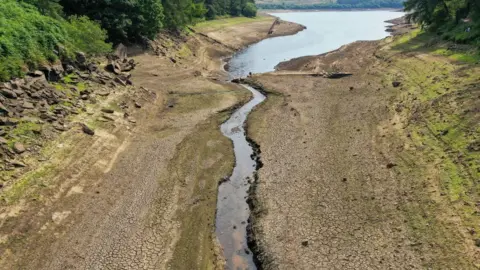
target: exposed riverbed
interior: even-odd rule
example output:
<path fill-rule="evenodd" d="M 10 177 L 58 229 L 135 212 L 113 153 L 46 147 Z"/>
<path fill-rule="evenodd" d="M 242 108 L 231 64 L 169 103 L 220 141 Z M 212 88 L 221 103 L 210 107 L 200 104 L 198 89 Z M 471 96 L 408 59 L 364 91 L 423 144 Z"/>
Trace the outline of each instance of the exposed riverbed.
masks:
<path fill-rule="evenodd" d="M 274 14 L 283 20 L 295 22 L 306 26 L 308 29 L 293 36 L 280 37 L 264 40 L 236 54 L 229 62 L 229 73 L 232 78 L 245 77 L 249 72 L 258 73 L 272 71 L 279 62 L 302 56 L 320 54 L 333 50 L 345 44 L 358 40 L 372 40 L 384 38 L 389 34 L 384 30 L 387 25 L 384 21 L 402 16 L 404 13 L 387 11 L 360 11 L 356 12 L 310 12 L 280 13 Z M 248 192 L 255 173 L 257 164 L 252 157 L 254 153 L 252 147 L 247 140 L 244 126 L 249 113 L 256 106 L 265 100 L 265 96 L 249 86 L 245 86 L 253 95 L 252 100 L 236 111 L 221 127 L 222 133 L 233 141 L 236 163 L 232 176 L 220 185 L 217 205 L 216 234 L 222 248 L 227 264 L 227 269 L 257 269 L 254 262 L 254 257 L 247 244 L 247 228 L 250 212 L 247 202 Z"/>

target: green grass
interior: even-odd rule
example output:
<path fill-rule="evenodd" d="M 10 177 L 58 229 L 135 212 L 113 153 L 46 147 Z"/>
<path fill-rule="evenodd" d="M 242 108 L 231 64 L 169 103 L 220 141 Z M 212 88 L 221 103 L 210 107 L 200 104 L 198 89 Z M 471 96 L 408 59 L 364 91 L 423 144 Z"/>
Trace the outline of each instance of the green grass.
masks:
<path fill-rule="evenodd" d="M 470 262 L 462 261 L 463 256 L 452 253 L 453 248 L 461 253 L 467 240 L 469 245 L 473 245 L 473 239 L 466 239 L 458 233 L 458 228 L 465 230 L 470 227 L 480 232 L 480 218 L 476 213 L 476 202 L 480 201 L 480 187 L 476 182 L 480 177 L 480 152 L 468 150 L 469 145 L 479 140 L 480 131 L 478 114 L 476 110 L 480 105 L 478 88 L 471 86 L 478 85 L 480 68 L 477 64 L 480 58 L 477 51 L 473 46 L 455 45 L 432 34 L 416 30 L 405 35 L 393 38 L 392 42 L 387 44 L 378 55 L 386 59 L 385 78 L 386 87 L 390 87 L 393 80 L 402 81 L 402 86 L 398 88 L 395 103 L 402 103 L 405 109 L 398 113 L 403 122 L 403 129 L 398 130 L 400 136 L 407 139 L 398 139 L 409 146 L 409 151 L 405 151 L 401 154 L 405 160 L 412 160 L 412 164 L 407 164 L 402 174 L 409 175 L 413 191 L 414 199 L 404 207 L 414 238 L 439 248 L 433 252 L 443 259 L 425 261 L 425 268 L 444 269 L 451 268 L 466 269 L 471 266 Z M 461 218 L 460 224 L 452 224 L 450 219 L 446 220 L 441 216 L 452 216 L 452 212 Z M 441 193 L 440 198 L 436 198 L 425 186 L 435 186 Z"/>
<path fill-rule="evenodd" d="M 213 31 L 218 29 L 232 26 L 240 24 L 255 22 L 266 21 L 272 21 L 273 23 L 273 18 L 270 16 L 258 16 L 254 18 L 240 17 L 233 17 L 206 21 L 196 24 L 193 28 L 197 31 Z"/>

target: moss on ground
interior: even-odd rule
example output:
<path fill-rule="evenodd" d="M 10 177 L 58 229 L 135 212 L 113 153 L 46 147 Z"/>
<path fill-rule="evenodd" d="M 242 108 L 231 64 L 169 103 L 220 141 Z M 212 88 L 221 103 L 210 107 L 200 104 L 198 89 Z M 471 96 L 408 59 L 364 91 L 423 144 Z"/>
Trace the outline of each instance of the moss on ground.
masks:
<path fill-rule="evenodd" d="M 379 57 L 387 60 L 384 65 L 386 87 L 392 87 L 391 82 L 399 80 L 402 84 L 398 90 L 394 105 L 395 113 L 402 121 L 402 128 L 397 130 L 399 138 L 409 147 L 401 155 L 405 164 L 398 169 L 411 177 L 409 184 L 413 186 L 411 196 L 404 207 L 413 238 L 421 242 L 415 249 L 424 249 L 423 254 L 436 254 L 431 258 L 425 258 L 424 263 L 426 268 L 441 269 L 468 269 L 474 266 L 475 262 L 466 260 L 465 252 L 474 248 L 474 241 L 480 238 L 480 218 L 477 204 L 480 200 L 480 187 L 478 183 L 480 176 L 480 149 L 474 148 L 480 141 L 480 119 L 478 114 L 480 90 L 480 71 L 478 50 L 469 47 L 458 48 L 420 30 L 416 30 L 403 36 L 395 38 L 378 52 Z"/>

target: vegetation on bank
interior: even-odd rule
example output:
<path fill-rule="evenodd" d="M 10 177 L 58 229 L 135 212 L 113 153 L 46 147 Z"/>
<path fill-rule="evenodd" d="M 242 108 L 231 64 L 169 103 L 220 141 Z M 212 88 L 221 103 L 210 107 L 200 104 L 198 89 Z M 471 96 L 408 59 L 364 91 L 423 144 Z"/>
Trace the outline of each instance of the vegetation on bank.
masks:
<path fill-rule="evenodd" d="M 444 38 L 459 43 L 468 43 L 480 46 L 480 2 L 477 0 L 407 0 L 405 3 L 405 9 L 408 13 L 407 18 L 412 21 L 421 24 L 423 28 L 440 35 Z"/>
<path fill-rule="evenodd" d="M 291 9 L 298 10 L 321 9 L 364 9 L 387 8 L 403 8 L 403 4 L 404 0 L 338 0 L 336 1 L 318 1 L 318 3 L 314 3 L 301 1 L 291 2 L 286 3 L 284 2 L 258 3 L 257 6 L 263 9 Z"/>
<path fill-rule="evenodd" d="M 181 29 L 187 25 L 210 19 L 214 19 L 220 16 L 240 16 L 255 17 L 257 12 L 254 0 L 93 0 L 89 1 L 79 0 L 2 0 L 0 7 L 0 82 L 22 76 L 29 70 L 37 68 L 41 65 L 45 65 L 72 58 L 78 50 L 91 55 L 103 54 L 112 50 L 112 44 L 123 42 L 142 42 L 149 39 L 153 39 L 163 29 L 175 30 Z"/>

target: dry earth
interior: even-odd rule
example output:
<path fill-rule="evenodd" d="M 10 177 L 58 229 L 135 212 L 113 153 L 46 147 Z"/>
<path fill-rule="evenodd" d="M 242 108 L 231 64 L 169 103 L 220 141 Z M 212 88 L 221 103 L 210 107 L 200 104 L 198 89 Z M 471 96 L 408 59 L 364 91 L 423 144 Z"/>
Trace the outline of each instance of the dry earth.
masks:
<path fill-rule="evenodd" d="M 134 58 L 139 63 L 131 78 L 137 87 L 147 89 L 153 93 L 150 99 L 138 99 L 141 107 L 134 115 L 136 124 L 132 126 L 115 121 L 110 125 L 97 125 L 95 136 L 90 137 L 77 130 L 70 130 L 43 150 L 50 159 L 35 168 L 33 164 L 28 164 L 32 169 L 29 173 L 17 176 L 17 183 L 1 191 L 3 200 L 0 206 L 0 269 L 222 269 L 220 253 L 214 242 L 214 220 L 218 181 L 233 170 L 234 159 L 230 141 L 221 134 L 218 126 L 227 118 L 231 108 L 247 100 L 250 94 L 242 88 L 224 81 L 220 58 L 233 54 L 232 48 L 239 48 L 267 37 L 274 18 L 270 17 L 249 23 L 230 24 L 218 34 L 215 30 L 197 30 L 203 33 L 184 37 L 163 36 L 154 43 L 155 52 L 141 53 Z M 293 34 L 302 28 L 289 24 L 279 24 L 274 33 Z M 221 41 L 227 41 L 232 32 L 249 35 L 243 40 L 228 40 L 228 45 L 213 41 L 205 35 L 211 35 Z"/>
<path fill-rule="evenodd" d="M 465 138 L 474 143 L 478 134 L 478 102 L 464 100 L 469 94 L 473 99 L 478 93 L 478 67 L 458 64 L 443 57 L 436 57 L 424 52 L 407 52 L 403 49 L 393 50 L 390 40 L 379 42 L 356 42 L 324 55 L 304 57 L 280 64 L 276 72 L 253 76 L 253 80 L 269 92 L 267 101 L 253 112 L 248 121 L 250 137 L 260 145 L 263 165 L 255 192 L 256 212 L 254 231 L 264 269 L 477 269 L 480 254 L 475 242 L 478 223 L 478 193 L 474 183 L 479 170 L 475 161 L 476 152 L 461 148 L 462 156 L 453 151 L 449 141 L 440 139 L 435 135 L 431 141 L 427 140 L 429 115 L 442 109 L 446 114 L 437 118 L 444 122 L 461 109 L 441 107 L 443 100 L 449 100 L 457 108 L 461 99 L 465 119 L 469 119 L 469 137 L 452 129 L 457 142 Z M 338 71 L 354 73 L 349 78 L 333 79 L 303 75 L 307 74 Z M 445 198 L 453 190 L 448 188 L 456 181 L 464 181 L 462 194 L 472 194 Z M 459 178 L 443 177 L 453 169 L 464 172 Z M 416 143 L 412 138 L 416 129 L 422 129 L 425 138 L 418 136 Z M 430 86 L 439 89 L 436 95 L 426 97 Z M 456 166 L 449 169 L 448 156 L 454 156 Z M 393 87 L 392 82 L 400 79 L 401 87 Z M 437 74 L 447 74 L 443 77 L 430 82 Z M 455 102 L 450 100 L 452 96 L 458 96 Z M 454 81 L 458 86 L 447 87 Z"/>

